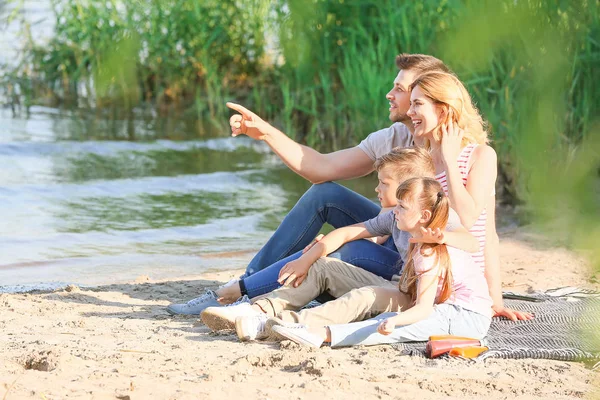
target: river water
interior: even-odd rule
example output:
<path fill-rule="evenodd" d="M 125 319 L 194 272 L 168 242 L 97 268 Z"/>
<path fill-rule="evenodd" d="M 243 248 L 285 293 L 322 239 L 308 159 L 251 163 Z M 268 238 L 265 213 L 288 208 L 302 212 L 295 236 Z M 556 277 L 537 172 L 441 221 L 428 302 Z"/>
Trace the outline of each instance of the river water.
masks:
<path fill-rule="evenodd" d="M 138 118 L 130 122 L 35 106 L 28 117 L 13 117 L 8 108 L 0 111 L 0 292 L 61 286 L 66 284 L 95 285 L 127 281 L 144 274 L 154 279 L 189 276 L 211 270 L 243 268 L 251 257 L 270 236 L 281 220 L 310 184 L 287 169 L 265 144 L 243 137 L 231 138 L 224 129 L 213 129 L 211 134 L 200 136 L 194 124 L 183 121 Z M 375 178 L 372 176 L 349 182 L 351 188 L 374 198 Z"/>
<path fill-rule="evenodd" d="M 124 121 L 107 116 L 33 106 L 30 115 L 14 117 L 9 108 L 0 109 L 0 292 L 60 287 L 67 284 L 96 285 L 132 280 L 141 275 L 157 279 L 189 276 L 211 270 L 244 268 L 251 257 L 269 237 L 289 210 L 310 184 L 287 169 L 265 145 L 245 137 L 231 138 L 224 128 L 199 129 L 194 122 L 140 117 L 132 121 Z M 0 64 L 17 60 L 23 37 L 19 18 L 6 22 L 15 4 L 0 4 Z M 41 43 L 52 35 L 54 20 L 49 1 L 31 3 L 26 1 L 19 6 L 19 15 L 31 24 L 33 38 Z M 348 182 L 351 188 L 374 198 L 375 179 L 371 177 Z"/>

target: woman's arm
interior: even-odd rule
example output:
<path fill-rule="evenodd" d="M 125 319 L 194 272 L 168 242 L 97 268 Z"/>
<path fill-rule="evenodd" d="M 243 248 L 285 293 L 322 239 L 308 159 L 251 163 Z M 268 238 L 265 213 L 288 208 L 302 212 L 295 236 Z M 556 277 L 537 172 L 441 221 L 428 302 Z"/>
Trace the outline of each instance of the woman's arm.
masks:
<path fill-rule="evenodd" d="M 480 251 L 480 245 L 478 240 L 467 230 L 464 227 L 460 226 L 451 231 L 445 231 L 438 228 L 435 231 L 429 228 L 421 228 L 421 232 L 422 236 L 418 238 L 410 238 L 409 243 L 432 243 L 445 244 L 449 246 L 457 248 L 470 253 L 474 253 Z"/>
<path fill-rule="evenodd" d="M 472 156 L 473 158 L 473 163 L 469 172 L 466 186 L 463 185 L 462 177 L 456 161 L 452 162 L 445 162 L 448 185 L 448 195 L 453 208 L 458 214 L 464 226 L 469 229 L 473 226 L 486 205 L 486 202 L 493 192 L 497 175 L 497 159 L 495 151 L 490 147 L 486 145 L 476 147 Z"/>
<path fill-rule="evenodd" d="M 491 197 L 487 208 L 488 212 L 488 219 L 486 225 L 486 245 L 484 250 L 485 262 L 485 276 L 493 303 L 492 308 L 495 317 L 505 317 L 513 321 L 520 320 L 529 320 L 533 318 L 533 313 L 515 310 L 504 307 L 502 292 L 502 281 L 501 277 L 499 239 L 496 231 L 495 218 L 495 196 Z"/>
<path fill-rule="evenodd" d="M 480 245 L 478 239 L 469 232 L 468 230 L 461 226 L 451 231 L 443 231 L 445 238 L 445 242 L 442 243 L 470 253 L 474 253 L 480 251 Z"/>
<path fill-rule="evenodd" d="M 448 185 L 448 194 L 452 207 L 458 214 L 463 224 L 467 229 L 471 228 L 483 210 L 494 189 L 497 175 L 497 157 L 495 152 L 490 146 L 480 145 L 473 152 L 472 157 L 473 161 L 469 171 L 466 188 L 463 184 L 462 177 L 458 167 L 457 159 L 460 152 L 460 144 L 462 140 L 462 131 L 451 122 L 447 127 L 442 125 L 442 140 L 441 145 L 442 157 L 445 167 Z"/>

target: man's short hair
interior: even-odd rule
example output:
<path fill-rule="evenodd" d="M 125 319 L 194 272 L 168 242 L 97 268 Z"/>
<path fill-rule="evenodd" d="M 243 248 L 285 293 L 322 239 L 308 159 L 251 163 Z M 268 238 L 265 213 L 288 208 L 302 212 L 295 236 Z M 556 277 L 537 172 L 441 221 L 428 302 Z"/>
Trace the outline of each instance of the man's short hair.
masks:
<path fill-rule="evenodd" d="M 411 178 L 422 177 L 435 177 L 435 167 L 432 158 L 427 149 L 420 147 L 396 147 L 386 154 L 380 157 L 375 161 L 374 168 L 378 172 L 385 168 L 389 171 L 393 178 L 400 182 Z"/>
<path fill-rule="evenodd" d="M 398 69 L 416 71 L 419 75 L 422 74 L 435 71 L 440 72 L 452 73 L 452 71 L 439 59 L 429 55 L 421 54 L 415 54 L 401 53 L 396 58 L 396 64 Z"/>

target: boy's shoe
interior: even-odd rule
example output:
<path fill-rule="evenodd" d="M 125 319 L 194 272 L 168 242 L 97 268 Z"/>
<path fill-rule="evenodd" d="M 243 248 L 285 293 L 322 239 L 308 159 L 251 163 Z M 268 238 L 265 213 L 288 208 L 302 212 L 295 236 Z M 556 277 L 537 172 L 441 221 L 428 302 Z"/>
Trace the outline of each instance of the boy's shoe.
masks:
<path fill-rule="evenodd" d="M 239 339 L 242 341 L 255 340 L 261 340 L 266 339 L 269 335 L 266 329 L 266 324 L 268 317 L 261 312 L 260 315 L 245 316 L 237 317 L 235 320 L 235 329 Z"/>
<path fill-rule="evenodd" d="M 264 315 L 264 314 L 254 309 L 250 303 L 247 296 L 243 296 L 237 301 L 229 305 L 216 307 L 207 307 L 201 314 L 201 321 L 212 330 L 217 331 L 227 329 L 235 329 L 235 319 L 238 317 L 247 316 Z"/>
<path fill-rule="evenodd" d="M 217 296 L 215 292 L 211 290 L 207 290 L 206 293 L 185 303 L 181 304 L 170 304 L 167 308 L 167 312 L 172 315 L 180 314 L 185 315 L 198 315 L 204 310 L 209 307 L 217 307 L 222 305 L 217 301 Z"/>
<path fill-rule="evenodd" d="M 272 327 L 272 330 L 277 333 L 288 339 L 305 346 L 316 348 L 320 348 L 323 343 L 323 339 L 317 335 L 309 332 L 305 325 L 297 324 L 287 324 L 285 325 L 276 325 Z"/>
<path fill-rule="evenodd" d="M 298 324 L 291 322 L 286 322 L 276 317 L 268 317 L 268 318 L 265 324 L 266 337 L 265 340 L 278 342 L 283 340 L 287 340 L 288 338 L 281 335 L 272 329 L 275 326 L 294 326 Z"/>

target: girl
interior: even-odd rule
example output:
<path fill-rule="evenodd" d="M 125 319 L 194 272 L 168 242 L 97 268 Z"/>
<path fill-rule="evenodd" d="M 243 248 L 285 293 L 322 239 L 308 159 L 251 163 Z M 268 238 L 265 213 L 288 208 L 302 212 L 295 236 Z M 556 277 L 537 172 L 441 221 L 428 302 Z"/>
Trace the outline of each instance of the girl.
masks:
<path fill-rule="evenodd" d="M 436 180 L 429 178 L 413 178 L 400 185 L 397 191 L 398 203 L 394 211 L 397 228 L 410 233 L 414 240 L 409 249 L 409 255 L 400 280 L 399 290 L 391 290 L 387 287 L 372 287 L 373 304 L 389 304 L 393 313 L 385 313 L 374 319 L 348 324 L 313 327 L 296 324 L 273 325 L 272 329 L 279 334 L 296 342 L 314 347 L 320 347 L 323 342 L 330 342 L 332 347 L 389 343 L 427 340 L 430 335 L 452 334 L 482 339 L 487 333 L 491 320 L 491 301 L 482 269 L 476 267 L 469 253 L 443 244 L 420 242 L 423 230 L 444 229 L 448 220 L 449 200 Z"/>

